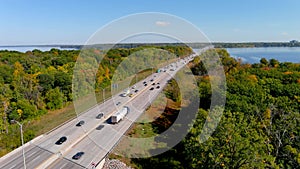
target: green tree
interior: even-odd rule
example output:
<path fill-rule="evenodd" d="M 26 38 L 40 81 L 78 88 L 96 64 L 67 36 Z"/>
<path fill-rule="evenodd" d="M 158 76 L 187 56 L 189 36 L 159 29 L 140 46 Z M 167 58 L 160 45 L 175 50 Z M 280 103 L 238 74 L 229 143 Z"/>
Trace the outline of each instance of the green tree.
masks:
<path fill-rule="evenodd" d="M 48 109 L 53 110 L 57 109 L 62 108 L 64 99 L 64 96 L 60 91 L 58 87 L 54 89 L 50 89 L 46 94 L 45 98 L 46 104 Z"/>
<path fill-rule="evenodd" d="M 272 156 L 268 154 L 268 150 L 272 150 L 272 146 L 266 143 L 268 139 L 258 127 L 257 129 L 257 123 L 254 117 L 250 116 L 246 116 L 242 113 L 237 113 L 225 112 L 216 130 L 210 138 L 205 143 L 200 143 L 199 136 L 201 133 L 205 119 L 209 121 L 208 112 L 200 109 L 198 117 L 188 137 L 184 141 L 184 148 L 185 146 L 184 154 L 186 155 L 186 159 L 189 163 L 189 168 L 256 168 L 275 167 L 274 160 L 275 160 Z"/>
<path fill-rule="evenodd" d="M 275 59 L 270 59 L 270 61 L 269 62 L 271 67 L 275 67 L 279 66 L 279 61 Z"/>
<path fill-rule="evenodd" d="M 267 66 L 269 64 L 267 59 L 266 58 L 262 58 L 260 61 L 261 64 L 265 66 Z"/>
<path fill-rule="evenodd" d="M 10 90 L 9 85 L 3 84 L 0 83 L 0 133 L 4 132 L 8 133 L 8 117 L 10 102 L 11 97 L 12 99 L 12 93 L 14 93 Z"/>

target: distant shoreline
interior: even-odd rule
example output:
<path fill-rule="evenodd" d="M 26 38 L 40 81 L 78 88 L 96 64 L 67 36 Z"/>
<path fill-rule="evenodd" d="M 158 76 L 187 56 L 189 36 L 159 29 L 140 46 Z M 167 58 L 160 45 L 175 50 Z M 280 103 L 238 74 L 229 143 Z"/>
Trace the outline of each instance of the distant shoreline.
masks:
<path fill-rule="evenodd" d="M 300 47 L 300 42 L 296 41 L 293 41 L 289 42 L 237 42 L 214 42 L 210 44 L 208 43 L 185 43 L 187 44 L 181 43 L 132 43 L 110 44 L 97 44 L 85 46 L 86 45 L 60 45 L 56 44 L 48 45 L 6 45 L 0 46 L 0 50 L 10 50 L 5 48 L 28 48 L 32 50 L 36 49 L 39 50 L 39 48 L 49 48 L 49 50 L 52 48 L 58 48 L 61 50 L 79 50 L 83 48 L 96 48 L 101 49 L 120 48 L 134 48 L 144 46 L 181 46 L 181 45 L 185 46 L 189 46 L 193 48 L 202 48 L 205 46 L 213 44 L 215 48 L 259 48 L 280 47 Z"/>
<path fill-rule="evenodd" d="M 169 45 L 173 46 L 184 45 L 184 44 L 182 43 L 130 43 L 112 44 L 109 43 L 105 44 L 97 44 L 85 46 L 86 45 L 59 45 L 55 44 L 49 45 L 0 45 L 0 48 L 4 48 L 23 47 L 42 47 L 65 48 L 69 48 L 80 49 L 84 47 L 92 47 L 106 49 L 112 47 L 112 46 L 116 48 L 133 48 L 143 46 L 150 46 L 148 45 L 155 46 L 164 46 Z M 293 42 L 212 42 L 211 44 L 215 46 L 217 48 L 247 48 L 268 47 L 300 47 L 300 42 L 297 41 L 292 43 Z M 189 46 L 193 48 L 200 48 L 206 45 L 208 45 L 208 43 L 186 43 L 185 45 Z"/>

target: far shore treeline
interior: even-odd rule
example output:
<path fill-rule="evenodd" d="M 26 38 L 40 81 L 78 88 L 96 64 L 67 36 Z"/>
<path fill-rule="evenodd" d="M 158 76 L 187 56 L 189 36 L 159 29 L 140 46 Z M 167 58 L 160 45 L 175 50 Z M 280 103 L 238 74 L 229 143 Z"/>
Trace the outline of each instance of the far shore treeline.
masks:
<path fill-rule="evenodd" d="M 213 45 L 217 48 L 250 48 L 271 47 L 300 47 L 300 42 L 296 40 L 293 40 L 289 42 L 222 42 L 200 43 L 185 43 L 185 45 L 182 44 L 184 43 L 128 43 L 110 44 L 78 45 L 54 45 L 56 44 L 50 45 L 14 45 L 12 46 L 8 45 L 4 46 L 0 46 L 1 47 L 5 48 L 6 47 L 51 47 L 55 48 L 55 47 L 63 49 L 72 49 L 77 50 L 85 48 L 89 48 L 108 49 L 112 47 L 117 48 L 134 48 L 146 46 L 155 46 L 159 47 L 164 46 L 188 46 L 192 48 L 201 48 L 208 45 L 209 44 Z"/>

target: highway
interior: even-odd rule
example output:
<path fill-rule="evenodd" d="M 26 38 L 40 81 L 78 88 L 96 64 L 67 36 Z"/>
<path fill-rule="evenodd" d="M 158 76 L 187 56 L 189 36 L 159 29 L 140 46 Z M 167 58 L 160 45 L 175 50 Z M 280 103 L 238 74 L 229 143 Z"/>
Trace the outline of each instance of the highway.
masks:
<path fill-rule="evenodd" d="M 161 72 L 152 74 L 143 80 L 130 87 L 131 93 L 134 95 L 124 97 L 119 93 L 103 103 L 96 106 L 90 109 L 86 112 L 49 133 L 43 135 L 38 139 L 32 141 L 26 144 L 25 149 L 26 164 L 27 168 L 47 168 L 55 169 L 59 168 L 66 169 L 92 168 L 93 165 L 98 163 L 107 156 L 107 155 L 116 145 L 132 125 L 141 115 L 145 110 L 155 99 L 163 89 L 168 82 L 176 73 L 179 70 L 192 60 L 197 55 L 193 55 L 177 61 L 179 63 L 172 63 L 166 67 L 161 68 Z M 8 169 L 23 168 L 23 162 L 22 149 L 19 149 L 5 156 L 0 159 L 0 169 Z M 130 107 L 130 111 L 126 117 L 119 124 L 110 124 L 110 116 L 124 106 Z M 76 160 L 71 158 L 78 152 L 84 152 L 84 155 L 80 159 Z M 66 141 L 60 145 L 56 145 L 55 142 L 63 136 L 67 137 Z M 101 119 L 97 119 L 96 116 L 101 112 L 105 115 Z M 85 122 L 82 126 L 76 126 L 77 123 L 82 120 Z M 143 85 L 147 82 L 147 86 Z M 149 90 L 153 87 L 153 90 Z"/>

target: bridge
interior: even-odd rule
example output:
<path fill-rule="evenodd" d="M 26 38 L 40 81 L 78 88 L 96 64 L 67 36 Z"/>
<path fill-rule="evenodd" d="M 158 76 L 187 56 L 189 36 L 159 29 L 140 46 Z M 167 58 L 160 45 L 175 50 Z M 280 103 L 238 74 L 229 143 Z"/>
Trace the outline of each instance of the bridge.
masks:
<path fill-rule="evenodd" d="M 152 74 L 143 80 L 135 84 L 131 89 L 134 94 L 132 97 L 122 97 L 120 93 L 111 97 L 110 99 L 93 107 L 80 115 L 76 118 L 65 123 L 49 133 L 39 136 L 8 154 L 4 156 L 0 159 L 0 169 L 17 169 L 24 168 L 23 149 L 24 151 L 26 168 L 33 169 L 56 169 L 60 168 L 63 169 L 102 168 L 106 157 L 109 153 L 119 142 L 122 137 L 130 128 L 135 121 L 141 116 L 148 106 L 152 103 L 168 82 L 175 74 L 189 62 L 192 61 L 197 54 L 192 55 L 179 60 L 161 69 L 161 72 Z M 126 117 L 118 124 L 112 124 L 108 122 L 111 115 L 124 106 L 130 107 L 130 111 Z M 72 158 L 77 152 L 84 152 L 83 156 L 77 160 Z M 66 141 L 59 145 L 55 144 L 61 137 L 67 137 Z M 103 117 L 101 119 L 95 117 L 101 112 L 103 113 Z M 78 126 L 79 121 L 84 121 L 84 125 Z M 212 47 L 201 49 L 202 52 Z M 144 83 L 148 84 L 146 87 Z"/>

